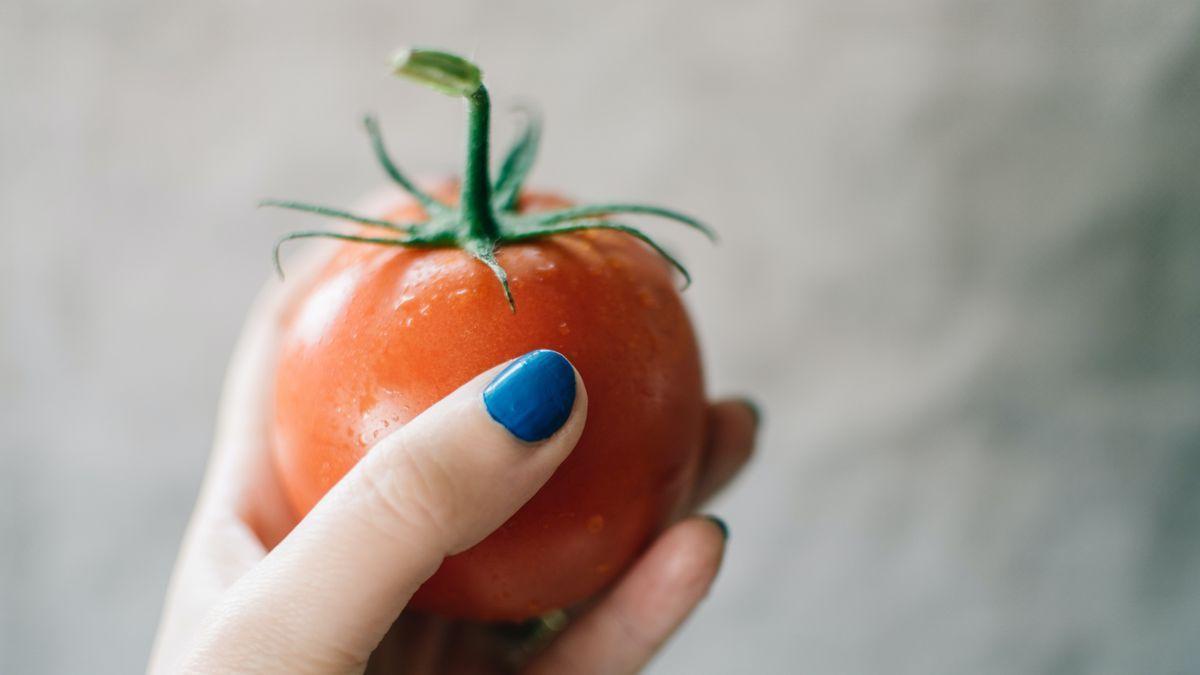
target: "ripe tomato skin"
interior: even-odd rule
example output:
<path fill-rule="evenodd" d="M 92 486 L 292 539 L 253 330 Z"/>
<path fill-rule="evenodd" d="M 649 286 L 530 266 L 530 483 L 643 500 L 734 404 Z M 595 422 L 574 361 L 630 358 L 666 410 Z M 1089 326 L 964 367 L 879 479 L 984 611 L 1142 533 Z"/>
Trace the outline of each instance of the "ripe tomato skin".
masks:
<path fill-rule="evenodd" d="M 536 348 L 556 349 L 568 357 L 580 373 L 589 395 L 588 419 L 580 443 L 545 486 L 502 527 L 473 548 L 448 558 L 413 598 L 410 607 L 456 618 L 517 621 L 582 601 L 611 583 L 687 501 L 700 459 L 705 399 L 697 343 L 667 263 L 642 243 L 620 232 L 588 231 L 500 247 L 496 256 L 508 273 L 518 311 L 511 313 L 495 276 L 461 249 L 416 249 L 344 242 L 286 315 L 276 378 L 272 454 L 291 506 L 300 517 L 379 440 L 482 371 Z M 568 205 L 558 197 L 534 194 L 522 197 L 523 211 Z M 398 222 L 422 217 L 418 206 L 402 203 L 388 214 Z M 437 193 L 452 196 L 453 185 L 445 185 Z"/>

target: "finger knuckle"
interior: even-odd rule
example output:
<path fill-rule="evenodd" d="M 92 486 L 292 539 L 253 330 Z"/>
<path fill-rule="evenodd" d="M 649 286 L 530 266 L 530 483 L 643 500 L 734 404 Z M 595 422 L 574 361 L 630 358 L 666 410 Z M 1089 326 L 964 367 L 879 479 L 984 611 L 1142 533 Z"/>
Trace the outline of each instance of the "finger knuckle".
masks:
<path fill-rule="evenodd" d="M 364 498 L 370 502 L 369 513 L 377 526 L 390 536 L 410 536 L 415 533 L 443 548 L 450 545 L 452 526 L 456 519 L 457 489 L 452 475 L 429 453 L 419 453 L 401 443 L 391 448 L 364 473 Z"/>

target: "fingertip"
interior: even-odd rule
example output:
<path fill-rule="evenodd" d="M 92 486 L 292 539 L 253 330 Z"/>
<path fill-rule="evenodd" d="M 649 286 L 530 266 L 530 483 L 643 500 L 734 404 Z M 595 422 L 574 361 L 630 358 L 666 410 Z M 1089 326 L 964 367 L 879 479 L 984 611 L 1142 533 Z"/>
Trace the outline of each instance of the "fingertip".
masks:
<path fill-rule="evenodd" d="M 751 447 L 761 425 L 762 415 L 761 409 L 754 403 L 747 399 L 726 399 L 711 403 L 709 410 L 709 439 L 712 446 L 731 445 L 747 448 Z"/>
<path fill-rule="evenodd" d="M 665 583 L 676 585 L 678 590 L 698 594 L 697 600 L 705 594 L 715 578 L 723 561 L 728 539 L 728 526 L 718 518 L 706 515 L 689 518 L 674 526 L 668 533 L 678 536 L 672 569 L 667 572 Z"/>
<path fill-rule="evenodd" d="M 718 573 L 723 561 L 727 541 L 723 528 L 708 516 L 693 516 L 675 524 L 660 536 L 640 562 L 645 575 L 639 583 L 646 585 L 639 591 L 644 612 L 663 612 L 665 607 L 673 607 L 674 620 L 681 621 L 706 596 Z"/>
<path fill-rule="evenodd" d="M 756 428 L 762 425 L 763 418 L 763 412 L 761 406 L 755 401 L 749 398 L 743 398 L 738 401 L 749 413 L 752 419 L 753 425 Z"/>
<path fill-rule="evenodd" d="M 756 437 L 758 432 L 758 422 L 756 406 L 744 399 L 718 401 L 710 406 L 708 414 L 708 436 L 702 469 L 692 503 L 693 507 L 706 501 L 722 489 L 753 456 Z"/>
<path fill-rule="evenodd" d="M 711 522 L 721 533 L 723 540 L 728 541 L 729 537 L 729 528 L 726 522 L 717 516 L 710 514 L 708 514 L 703 516 L 703 517 Z"/>
<path fill-rule="evenodd" d="M 719 401 L 713 403 L 710 410 L 720 423 L 749 435 L 753 436 L 761 425 L 763 420 L 763 412 L 761 406 L 750 398 L 733 398 Z"/>

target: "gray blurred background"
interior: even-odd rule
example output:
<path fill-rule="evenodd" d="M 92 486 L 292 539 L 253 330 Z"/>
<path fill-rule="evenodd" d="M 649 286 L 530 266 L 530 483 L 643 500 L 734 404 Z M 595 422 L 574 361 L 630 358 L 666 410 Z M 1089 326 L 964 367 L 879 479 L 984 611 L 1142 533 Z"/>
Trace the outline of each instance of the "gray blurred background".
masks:
<path fill-rule="evenodd" d="M 404 167 L 435 174 L 458 169 L 464 118 L 459 103 L 387 76 L 386 56 L 406 42 L 454 48 L 482 62 L 499 107 L 535 100 L 548 120 L 536 182 L 585 199 L 620 197 L 679 206 L 707 218 L 724 236 L 717 248 L 667 224 L 652 229 L 689 263 L 697 282 L 686 294 L 704 343 L 712 393 L 753 393 L 767 410 L 758 460 L 714 507 L 732 526 L 731 548 L 713 596 L 651 669 L 658 673 L 1200 673 L 1200 5 L 1195 2 L 866 0 L 412 2 L 5 0 L 0 18 L 0 672 L 129 673 L 143 669 L 171 566 L 205 463 L 222 371 L 250 297 L 269 275 L 269 245 L 302 217 L 254 210 L 256 199 L 278 195 L 346 205 L 382 183 L 359 128 L 360 113 L 376 110 Z M 511 119 L 498 114 L 497 138 L 512 133 Z"/>

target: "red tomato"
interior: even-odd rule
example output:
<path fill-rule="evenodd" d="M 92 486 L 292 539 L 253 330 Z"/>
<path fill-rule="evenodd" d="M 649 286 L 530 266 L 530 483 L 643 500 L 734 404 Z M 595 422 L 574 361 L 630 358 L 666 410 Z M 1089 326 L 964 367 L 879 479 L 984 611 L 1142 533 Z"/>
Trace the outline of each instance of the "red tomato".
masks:
<path fill-rule="evenodd" d="M 579 371 L 589 394 L 588 420 L 580 442 L 546 485 L 500 529 L 466 552 L 450 557 L 414 597 L 411 606 L 448 616 L 482 620 L 520 620 L 587 599 L 615 579 L 686 501 L 698 469 L 705 399 L 696 340 L 667 262 L 645 244 L 622 232 L 594 230 L 499 246 L 495 255 L 508 274 L 518 311 L 511 311 L 492 271 L 458 248 L 409 248 L 345 242 L 287 315 L 276 380 L 273 456 L 292 506 L 301 517 L 379 440 L 485 369 L 540 347 L 565 354 Z M 521 212 L 568 205 L 551 195 L 525 195 Z M 404 203 L 387 216 L 396 222 L 423 218 L 420 206 Z M 455 189 L 447 184 L 437 195 L 452 202 Z"/>

